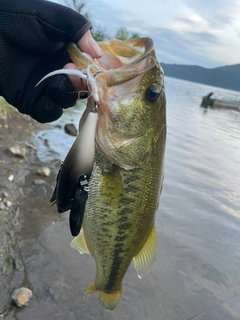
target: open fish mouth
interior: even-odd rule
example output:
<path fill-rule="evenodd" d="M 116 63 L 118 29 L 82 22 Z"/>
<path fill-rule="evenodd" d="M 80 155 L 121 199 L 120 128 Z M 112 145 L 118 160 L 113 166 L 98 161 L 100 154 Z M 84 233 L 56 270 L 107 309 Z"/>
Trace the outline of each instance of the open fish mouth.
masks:
<path fill-rule="evenodd" d="M 124 41 L 113 39 L 99 43 L 104 55 L 99 59 L 93 59 L 90 55 L 81 52 L 77 46 L 73 43 L 68 44 L 68 51 L 71 58 L 77 67 L 77 69 L 62 69 L 56 70 L 44 76 L 36 85 L 37 86 L 43 81 L 49 77 L 59 74 L 71 75 L 87 81 L 87 85 L 89 93 L 89 96 L 93 96 L 94 101 L 99 102 L 98 91 L 96 80 L 98 76 L 103 75 L 105 81 L 105 85 L 110 87 L 116 85 L 129 81 L 134 78 L 150 69 L 153 65 L 157 63 L 155 56 L 151 55 L 152 51 L 154 54 L 154 46 L 153 41 L 149 38 L 142 38 L 138 39 L 132 39 Z"/>
<path fill-rule="evenodd" d="M 84 70 L 89 66 L 91 66 L 91 70 L 96 74 L 100 71 L 104 74 L 105 81 L 107 86 L 117 85 L 132 79 L 143 72 L 145 72 L 152 67 L 156 60 L 155 56 L 150 53 L 154 51 L 154 42 L 149 38 L 142 38 L 138 39 L 132 39 L 124 41 L 113 39 L 99 43 L 104 55 L 99 59 L 92 59 L 88 54 L 80 52 L 76 45 L 71 43 L 68 47 L 68 51 L 71 58 L 79 70 Z"/>

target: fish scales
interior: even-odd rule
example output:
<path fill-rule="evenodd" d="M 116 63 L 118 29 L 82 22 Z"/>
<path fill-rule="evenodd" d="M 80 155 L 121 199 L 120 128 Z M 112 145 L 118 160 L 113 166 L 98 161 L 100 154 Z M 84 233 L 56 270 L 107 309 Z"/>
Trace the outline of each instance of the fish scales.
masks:
<path fill-rule="evenodd" d="M 153 224 L 153 216 L 148 214 L 148 212 L 156 212 L 157 206 L 155 199 L 159 197 L 159 190 L 161 182 L 157 173 L 158 169 L 158 165 L 153 156 L 145 162 L 143 167 L 131 170 L 131 172 L 120 168 L 113 168 L 115 178 L 113 182 L 112 172 L 103 173 L 103 170 L 98 164 L 93 170 L 90 184 L 94 187 L 90 188 L 89 197 L 86 207 L 83 229 L 89 230 L 85 237 L 90 251 L 95 258 L 96 256 L 97 277 L 95 281 L 95 286 L 107 292 L 115 291 L 120 289 L 123 277 L 131 262 L 133 257 L 139 252 L 147 237 Z M 164 156 L 160 148 L 155 150 L 160 153 L 160 158 Z M 95 205 L 92 204 L 90 198 L 94 201 Z M 119 179 L 116 184 L 116 178 Z M 159 187 L 155 188 L 158 183 Z M 131 255 L 128 254 L 131 250 Z"/>
<path fill-rule="evenodd" d="M 153 223 L 152 219 L 147 219 L 146 209 L 151 211 L 151 208 L 144 206 L 147 197 L 151 202 L 151 198 L 154 194 L 151 185 L 154 176 L 150 177 L 139 169 L 134 169 L 130 176 L 127 171 L 122 169 L 114 169 L 120 171 L 119 173 L 122 185 L 122 189 L 120 192 L 111 185 L 110 190 L 106 186 L 105 180 L 109 178 L 112 182 L 112 176 L 108 173 L 102 176 L 98 173 L 102 169 L 98 167 L 93 170 L 91 182 L 94 187 L 90 189 L 89 196 L 90 200 L 92 196 L 93 201 L 97 203 L 93 207 L 91 201 L 86 204 L 85 218 L 83 228 L 90 231 L 85 235 L 90 252 L 97 258 L 97 278 L 95 282 L 97 288 L 101 288 L 104 290 L 114 290 L 119 289 L 122 279 L 132 260 L 132 255 L 128 255 L 130 248 L 135 257 L 147 237 L 146 230 L 150 230 Z M 142 197 L 142 204 L 135 200 Z M 138 180 L 139 186 L 135 185 Z M 118 197 L 118 204 L 115 202 Z M 136 216 L 135 212 L 139 213 Z"/>
<path fill-rule="evenodd" d="M 95 280 L 83 295 L 98 292 L 100 305 L 106 309 L 113 310 L 118 303 L 122 292 L 122 282 L 125 274 L 132 260 L 140 278 L 151 269 L 156 257 L 156 235 L 154 221 L 159 202 L 159 197 L 162 189 L 166 130 L 166 103 L 164 89 L 163 72 L 156 58 L 152 40 L 148 38 L 143 38 L 124 41 L 113 39 L 100 44 L 103 50 L 103 57 L 99 61 L 88 59 L 71 44 L 69 48 L 70 56 L 80 70 L 89 66 L 96 72 L 100 70 L 97 79 L 100 103 L 95 138 L 95 157 L 90 179 L 88 198 L 85 208 L 81 233 L 73 240 L 71 246 L 81 253 L 90 253 L 94 258 L 96 265 L 96 276 Z M 82 119 L 86 119 L 89 110 L 86 110 Z"/>

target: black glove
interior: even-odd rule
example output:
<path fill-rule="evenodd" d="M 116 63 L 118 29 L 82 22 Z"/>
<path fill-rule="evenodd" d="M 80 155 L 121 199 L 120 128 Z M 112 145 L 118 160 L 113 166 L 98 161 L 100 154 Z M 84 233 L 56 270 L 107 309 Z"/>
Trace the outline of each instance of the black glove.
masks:
<path fill-rule="evenodd" d="M 29 115 L 33 118 L 40 122 L 50 122 L 59 118 L 62 114 L 62 108 L 67 108 L 72 106 L 76 103 L 77 95 L 72 84 L 66 75 L 57 75 L 45 80 L 37 88 L 35 86 L 41 78 L 51 71 L 62 68 L 66 63 L 71 62 L 66 49 L 66 45 L 71 41 L 78 42 L 81 38 L 91 27 L 91 23 L 78 13 L 64 6 L 42 0 L 0 0 L 0 95 L 21 112 Z"/>

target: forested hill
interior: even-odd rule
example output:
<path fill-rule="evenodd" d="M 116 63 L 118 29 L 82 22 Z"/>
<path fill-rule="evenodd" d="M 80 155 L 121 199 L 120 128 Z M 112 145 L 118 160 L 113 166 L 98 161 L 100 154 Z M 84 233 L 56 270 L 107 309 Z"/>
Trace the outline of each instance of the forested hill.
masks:
<path fill-rule="evenodd" d="M 240 64 L 226 66 L 209 69 L 198 66 L 192 65 L 182 65 L 161 63 L 165 75 L 167 76 L 194 82 L 196 82 L 208 85 L 225 88 L 231 90 L 240 91 Z"/>

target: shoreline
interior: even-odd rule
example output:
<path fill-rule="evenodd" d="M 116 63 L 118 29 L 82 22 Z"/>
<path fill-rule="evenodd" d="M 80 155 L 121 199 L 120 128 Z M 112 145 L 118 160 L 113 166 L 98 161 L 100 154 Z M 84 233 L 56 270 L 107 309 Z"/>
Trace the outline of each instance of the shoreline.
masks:
<path fill-rule="evenodd" d="M 26 281 L 25 262 L 21 251 L 24 250 L 22 238 L 26 223 L 24 215 L 27 208 L 33 208 L 36 204 L 36 200 L 49 211 L 50 203 L 49 204 L 50 195 L 55 185 L 56 172 L 55 167 L 55 162 L 46 165 L 52 168 L 51 173 L 49 177 L 42 177 L 37 174 L 38 169 L 43 166 L 47 166 L 38 158 L 35 146 L 32 143 L 33 135 L 42 130 L 51 130 L 52 124 L 40 124 L 28 116 L 21 114 L 15 110 L 10 113 L 7 119 L 0 119 L 0 172 L 1 180 L 0 184 L 1 188 L 0 195 L 0 286 L 1 290 L 0 305 L 0 313 L 1 319 L 8 319 L 20 310 L 12 303 L 11 294 L 14 288 L 22 286 Z M 17 156 L 12 154 L 8 149 L 17 146 L 26 156 Z M 26 221 L 30 228 L 35 219 Z M 56 212 L 56 207 L 50 211 Z M 33 215 L 38 214 L 33 211 Z"/>

